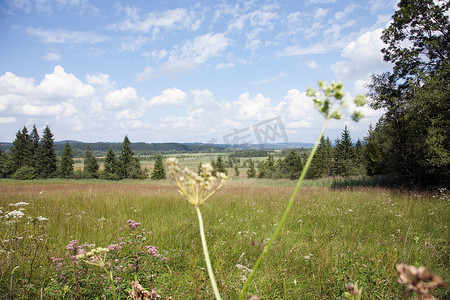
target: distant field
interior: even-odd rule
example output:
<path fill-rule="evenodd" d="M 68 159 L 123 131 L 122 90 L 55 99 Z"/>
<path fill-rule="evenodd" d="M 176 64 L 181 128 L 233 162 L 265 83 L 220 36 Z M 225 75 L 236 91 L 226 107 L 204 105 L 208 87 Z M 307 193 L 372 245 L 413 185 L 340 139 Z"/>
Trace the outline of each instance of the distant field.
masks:
<path fill-rule="evenodd" d="M 282 233 L 258 272 L 249 294 L 257 294 L 263 299 L 337 299 L 342 297 L 347 281 L 357 281 L 363 288 L 363 299 L 385 299 L 402 298 L 405 288 L 397 283 L 396 263 L 403 263 L 425 266 L 442 277 L 445 282 L 450 282 L 449 259 L 449 244 L 450 203 L 447 195 L 410 192 L 377 188 L 331 189 L 319 185 L 329 185 L 329 179 L 317 184 L 309 181 L 300 193 Z M 212 294 L 203 258 L 198 230 L 198 223 L 193 207 L 179 195 L 171 180 L 157 181 L 76 181 L 72 180 L 26 181 L 1 180 L 0 185 L 0 205 L 3 215 L 12 209 L 10 204 L 23 201 L 29 203 L 24 212 L 26 216 L 42 216 L 49 219 L 40 230 L 46 232 L 45 245 L 32 246 L 33 226 L 24 219 L 17 230 L 25 234 L 15 244 L 18 248 L 14 265 L 18 266 L 14 274 L 16 292 L 31 296 L 48 295 L 58 292 L 49 288 L 50 278 L 56 274 L 51 262 L 50 257 L 65 257 L 67 244 L 72 240 L 106 247 L 127 233 L 127 220 L 141 221 L 146 243 L 155 247 L 169 259 L 151 276 L 138 275 L 144 286 L 154 286 L 163 297 L 171 296 L 175 299 L 212 299 Z M 251 269 L 282 213 L 295 183 L 289 180 L 263 180 L 240 178 L 231 181 L 202 207 L 212 262 L 221 293 L 225 299 L 236 299 L 241 289 L 244 276 L 249 274 L 240 265 Z M 10 280 L 9 256 L 5 251 L 10 245 L 6 233 L 11 234 L 11 228 L 2 217 L 0 264 L 1 278 L 0 295 L 8 295 Z M 440 289 L 433 293 L 442 300 L 450 295 L 448 289 Z M 36 253 L 34 261 L 28 253 Z"/>

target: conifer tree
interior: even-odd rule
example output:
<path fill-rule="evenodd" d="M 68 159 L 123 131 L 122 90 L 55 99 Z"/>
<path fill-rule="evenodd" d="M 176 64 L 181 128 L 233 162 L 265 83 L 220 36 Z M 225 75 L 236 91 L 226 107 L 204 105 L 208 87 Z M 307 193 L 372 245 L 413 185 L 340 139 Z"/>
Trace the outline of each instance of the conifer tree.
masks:
<path fill-rule="evenodd" d="M 162 155 L 160 154 L 159 153 L 156 159 L 154 169 L 151 175 L 151 179 L 153 180 L 157 180 L 166 179 L 166 175 L 165 168 L 163 161 Z"/>
<path fill-rule="evenodd" d="M 240 173 L 239 168 L 237 163 L 234 167 L 235 176 L 238 177 L 239 177 Z"/>
<path fill-rule="evenodd" d="M 215 167 L 217 172 L 225 173 L 227 176 L 227 172 L 228 173 L 226 169 L 221 155 L 220 154 L 217 158 L 216 166 Z"/>
<path fill-rule="evenodd" d="M 250 158 L 248 162 L 248 167 L 249 167 L 247 171 L 247 177 L 250 178 L 255 178 L 256 176 L 256 172 L 254 163 L 252 159 Z"/>
<path fill-rule="evenodd" d="M 32 158 L 31 147 L 31 140 L 26 127 L 24 127 L 21 131 L 19 130 L 16 134 L 16 138 L 13 142 L 13 145 L 10 152 L 11 153 L 11 157 L 13 164 L 13 170 L 14 172 L 24 166 L 30 166 Z"/>
<path fill-rule="evenodd" d="M 33 125 L 33 127 L 32 131 L 30 135 L 30 141 L 31 163 L 30 161 L 31 166 L 36 167 L 37 165 L 37 155 L 39 144 L 40 138 L 38 132 L 38 131 L 35 125 Z"/>
<path fill-rule="evenodd" d="M 72 150 L 68 142 L 66 142 L 64 149 L 62 153 L 61 159 L 58 166 L 58 176 L 64 178 L 73 178 L 74 174 L 73 164 L 74 165 Z"/>
<path fill-rule="evenodd" d="M 282 167 L 282 171 L 286 176 L 292 180 L 298 179 L 300 175 L 303 168 L 303 164 L 300 156 L 295 149 L 291 149 L 288 153 L 283 161 Z"/>
<path fill-rule="evenodd" d="M 44 178 L 51 178 L 55 176 L 57 171 L 57 157 L 55 152 L 54 145 L 53 135 L 48 125 L 47 125 L 43 132 L 43 136 L 40 142 L 37 150 L 36 161 L 36 166 L 37 172 L 39 177 Z"/>
<path fill-rule="evenodd" d="M 97 178 L 98 176 L 99 165 L 95 156 L 91 153 L 89 145 L 88 144 L 84 157 L 84 170 L 83 170 L 86 175 L 91 178 Z"/>
<path fill-rule="evenodd" d="M 355 165 L 355 153 L 352 140 L 349 132 L 346 125 L 345 128 L 341 135 L 341 139 L 337 140 L 335 152 L 335 157 L 334 174 L 344 176 L 346 177 L 354 174 L 355 170 L 354 171 Z"/>
<path fill-rule="evenodd" d="M 121 147 L 121 153 L 119 157 L 119 176 L 122 178 L 130 178 L 132 177 L 133 169 L 135 163 L 134 158 L 134 154 L 131 148 L 130 144 L 131 144 L 129 139 L 128 136 L 125 136 L 123 143 Z"/>
<path fill-rule="evenodd" d="M 112 146 L 110 146 L 106 154 L 104 162 L 104 172 L 109 175 L 110 174 L 117 174 L 118 170 L 117 161 L 115 154 L 112 148 Z"/>

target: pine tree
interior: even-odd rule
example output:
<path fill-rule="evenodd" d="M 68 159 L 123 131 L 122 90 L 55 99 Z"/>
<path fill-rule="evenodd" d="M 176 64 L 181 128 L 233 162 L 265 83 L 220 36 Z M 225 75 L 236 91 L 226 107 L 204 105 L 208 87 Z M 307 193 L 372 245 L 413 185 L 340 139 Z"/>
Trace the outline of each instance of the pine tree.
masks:
<path fill-rule="evenodd" d="M 106 156 L 104 162 L 104 172 L 109 175 L 112 174 L 117 174 L 118 170 L 117 161 L 115 154 L 112 148 L 112 146 L 110 146 L 106 154 Z"/>
<path fill-rule="evenodd" d="M 154 169 L 151 175 L 151 179 L 153 180 L 157 180 L 166 179 L 166 175 L 165 168 L 163 161 L 162 155 L 160 154 L 159 153 L 156 159 Z"/>
<path fill-rule="evenodd" d="M 38 131 L 35 125 L 33 125 L 33 127 L 32 131 L 30 135 L 30 142 L 31 162 L 30 161 L 31 166 L 36 167 L 37 165 L 37 155 L 39 144 L 40 138 L 38 132 Z"/>
<path fill-rule="evenodd" d="M 346 177 L 354 174 L 355 170 L 354 171 L 355 165 L 355 153 L 352 140 L 349 132 L 346 125 L 345 128 L 341 135 L 341 139 L 338 139 L 336 143 L 335 156 L 334 174 L 344 176 Z"/>
<path fill-rule="evenodd" d="M 228 173 L 226 169 L 221 155 L 220 154 L 217 158 L 216 166 L 215 167 L 217 172 L 225 173 L 227 176 L 227 172 Z"/>
<path fill-rule="evenodd" d="M 283 161 L 282 167 L 282 171 L 286 176 L 292 180 L 298 179 L 300 175 L 303 168 L 303 164 L 300 156 L 295 149 L 291 149 L 288 153 Z"/>
<path fill-rule="evenodd" d="M 235 176 L 238 177 L 239 177 L 240 173 L 238 164 L 237 163 L 234 167 Z"/>
<path fill-rule="evenodd" d="M 121 153 L 119 157 L 119 176 L 122 178 L 131 178 L 133 172 L 134 154 L 130 145 L 130 141 L 126 135 L 123 142 L 123 143 L 121 147 Z"/>
<path fill-rule="evenodd" d="M 62 153 L 61 159 L 58 166 L 58 176 L 64 178 L 73 178 L 74 174 L 74 170 L 73 167 L 74 163 L 72 151 L 68 142 L 66 142 L 64 149 Z"/>
<path fill-rule="evenodd" d="M 248 165 L 249 167 L 247 171 L 247 177 L 250 178 L 255 178 L 256 176 L 256 172 L 254 163 L 252 159 L 250 158 L 248 162 Z"/>
<path fill-rule="evenodd" d="M 89 145 L 88 145 L 85 152 L 84 159 L 84 168 L 83 172 L 90 178 L 97 178 L 98 176 L 99 165 L 95 156 L 91 153 Z"/>
<path fill-rule="evenodd" d="M 48 125 L 47 125 L 43 132 L 43 136 L 40 142 L 37 150 L 36 161 L 36 166 L 37 172 L 39 177 L 44 178 L 51 178 L 55 176 L 57 171 L 57 157 L 55 152 L 54 145 L 53 135 Z"/>
<path fill-rule="evenodd" d="M 16 138 L 13 142 L 13 145 L 10 151 L 13 164 L 13 170 L 14 172 L 24 166 L 30 166 L 32 161 L 31 144 L 31 140 L 26 127 L 24 127 L 21 132 L 20 130 L 16 133 Z"/>
<path fill-rule="evenodd" d="M 1 151 L 1 147 L 0 150 L 0 178 L 7 178 L 11 177 L 13 173 L 13 168 L 12 170 L 13 163 L 11 157 L 6 153 L 7 152 Z"/>

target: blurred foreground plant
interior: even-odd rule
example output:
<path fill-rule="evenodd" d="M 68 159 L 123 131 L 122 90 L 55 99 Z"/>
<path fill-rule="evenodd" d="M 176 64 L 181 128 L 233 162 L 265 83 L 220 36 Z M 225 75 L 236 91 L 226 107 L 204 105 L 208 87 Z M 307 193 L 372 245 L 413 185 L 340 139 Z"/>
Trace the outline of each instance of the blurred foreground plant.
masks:
<path fill-rule="evenodd" d="M 218 190 L 223 186 L 227 179 L 227 176 L 223 173 L 217 172 L 216 176 L 212 176 L 213 167 L 209 164 L 205 164 L 200 167 L 199 174 L 187 168 L 181 169 L 176 158 L 170 158 L 166 161 L 169 166 L 170 171 L 178 186 L 180 194 L 186 197 L 189 202 L 194 205 L 198 216 L 200 234 L 207 268 L 214 294 L 216 299 L 221 299 L 210 261 L 205 235 L 203 221 L 200 206 Z"/>
<path fill-rule="evenodd" d="M 330 119 L 341 119 L 342 115 L 342 109 L 346 107 L 347 103 L 344 98 L 345 94 L 342 82 L 333 82 L 329 85 L 324 81 L 318 81 L 319 91 L 309 87 L 307 91 L 307 95 L 312 97 L 316 108 L 325 118 L 324 123 L 317 139 L 298 180 L 292 195 L 289 200 L 285 210 L 273 234 L 255 263 L 239 297 L 240 300 L 243 299 L 255 273 L 274 242 L 279 235 L 290 211 L 293 205 L 299 189 L 310 166 L 311 162 L 326 128 L 327 124 Z M 366 102 L 365 95 L 358 95 L 352 100 L 357 107 L 362 107 Z M 352 114 L 352 119 L 355 121 L 359 121 L 363 116 L 361 112 L 357 110 Z"/>

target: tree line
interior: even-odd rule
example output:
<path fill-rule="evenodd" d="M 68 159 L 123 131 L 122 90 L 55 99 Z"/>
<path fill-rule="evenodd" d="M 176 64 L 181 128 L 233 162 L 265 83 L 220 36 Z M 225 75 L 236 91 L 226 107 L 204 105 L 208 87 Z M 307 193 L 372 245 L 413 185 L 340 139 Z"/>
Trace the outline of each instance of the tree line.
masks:
<path fill-rule="evenodd" d="M 129 178 L 136 179 L 144 179 L 149 177 L 149 170 L 141 167 L 139 159 L 135 157 L 130 145 L 131 143 L 126 135 L 124 139 L 118 156 L 110 146 L 104 159 L 104 168 L 100 171 L 100 165 L 97 159 L 92 153 L 89 144 L 86 148 L 83 161 L 84 169 L 74 170 L 74 164 L 73 151 L 67 141 L 61 155 L 61 159 L 58 159 L 55 151 L 53 135 L 49 127 L 45 127 L 42 138 L 40 138 L 35 125 L 31 132 L 30 134 L 26 127 L 16 133 L 16 137 L 11 148 L 9 154 L 0 150 L 0 178 L 27 179 L 66 178 L 87 179 L 94 178 L 116 180 Z"/>
<path fill-rule="evenodd" d="M 353 143 L 349 130 L 345 127 L 340 138 L 336 139 L 334 147 L 329 138 L 322 137 L 316 153 L 307 172 L 307 178 L 312 179 L 330 176 L 342 176 L 346 177 L 356 175 L 366 175 L 366 150 L 365 143 L 358 139 L 356 143 Z M 246 172 L 248 178 L 288 178 L 293 180 L 298 179 L 302 171 L 307 158 L 307 152 L 301 149 L 292 149 L 287 151 L 286 155 L 275 160 L 274 154 L 270 153 L 265 161 L 255 161 L 251 158 L 244 162 L 243 166 L 248 168 Z"/>

